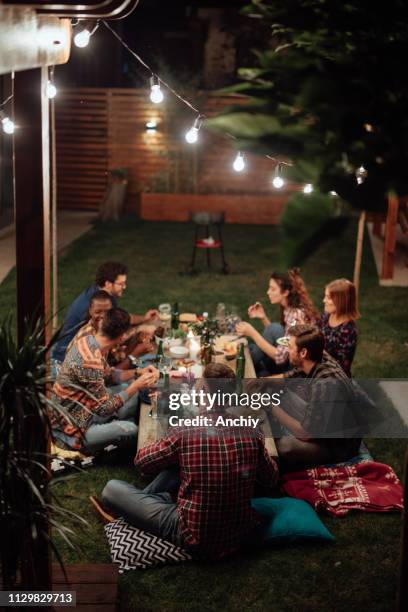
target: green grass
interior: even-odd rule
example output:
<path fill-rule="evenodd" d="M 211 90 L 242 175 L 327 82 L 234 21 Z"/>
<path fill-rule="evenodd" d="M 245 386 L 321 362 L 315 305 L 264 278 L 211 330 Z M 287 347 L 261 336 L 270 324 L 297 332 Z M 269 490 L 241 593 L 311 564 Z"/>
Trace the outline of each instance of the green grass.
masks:
<path fill-rule="evenodd" d="M 141 572 L 132 572 L 120 578 L 121 610 L 272 610 L 276 612 L 297 609 L 308 611 L 393 610 L 398 577 L 401 517 L 397 514 L 381 515 L 354 513 L 340 519 L 323 517 L 324 522 L 337 539 L 334 545 L 291 545 L 246 555 L 240 554 L 216 564 L 190 563 Z M 165 301 L 179 301 L 180 311 L 213 312 L 218 301 L 224 302 L 244 316 L 249 303 L 260 300 L 267 304 L 265 293 L 270 272 L 278 266 L 279 230 L 268 226 L 226 226 L 227 257 L 232 273 L 226 276 L 213 272 L 191 277 L 178 274 L 186 267 L 191 255 L 192 229 L 186 224 L 148 223 L 127 219 L 109 227 L 99 226 L 71 246 L 59 263 L 60 307 L 64 309 L 81 290 L 92 282 L 97 265 L 107 259 L 117 259 L 129 264 L 129 283 L 120 305 L 138 314 Z M 362 269 L 360 337 L 354 367 L 354 376 L 362 378 L 405 377 L 408 367 L 408 328 L 406 318 L 407 289 L 379 287 L 371 251 L 366 237 Z M 104 464 L 81 474 L 73 474 L 57 483 L 55 490 L 65 497 L 67 507 L 81 513 L 89 522 L 89 527 L 77 534 L 82 553 L 71 552 L 63 543 L 59 543 L 66 562 L 109 562 L 109 554 L 102 527 L 94 517 L 87 501 L 89 494 L 99 495 L 108 478 L 121 478 L 136 483 L 140 482 L 135 469 L 125 462 L 115 466 L 109 457 Z M 316 303 L 320 306 L 325 284 L 336 277 L 352 277 L 356 227 L 351 223 L 343 234 L 331 239 L 308 258 L 301 271 Z M 369 440 L 369 446 L 376 459 L 390 464 L 401 477 L 405 440 Z M 0 287 L 0 311 L 3 315 L 15 307 L 15 275 L 13 271 Z M 269 308 L 270 316 L 277 318 L 278 312 Z M 218 252 L 212 257 L 218 268 Z"/>

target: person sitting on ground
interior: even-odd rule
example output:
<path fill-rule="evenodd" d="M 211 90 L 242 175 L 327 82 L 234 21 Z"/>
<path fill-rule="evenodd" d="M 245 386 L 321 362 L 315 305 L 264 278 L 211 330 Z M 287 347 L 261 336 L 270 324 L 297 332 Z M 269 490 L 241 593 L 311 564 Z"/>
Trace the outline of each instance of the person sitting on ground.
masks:
<path fill-rule="evenodd" d="M 137 429 L 135 418 L 137 407 L 130 399 L 140 390 L 152 386 L 158 378 L 158 372 L 151 366 L 142 370 L 134 370 L 132 374 L 139 377 L 118 393 L 111 395 L 108 391 L 105 378 L 108 372 L 111 377 L 113 372 L 107 368 L 106 355 L 112 347 L 120 343 L 130 324 L 130 315 L 121 308 L 112 308 L 106 312 L 99 329 L 95 334 L 84 336 L 71 345 L 53 387 L 53 397 L 55 408 L 52 415 L 53 434 L 58 444 L 76 450 L 91 452 L 101 449 L 110 444 L 119 446 L 136 440 Z M 119 371 L 117 379 L 108 381 L 111 383 L 120 383 L 123 372 Z"/>
<path fill-rule="evenodd" d="M 256 481 L 270 489 L 277 483 L 278 473 L 276 462 L 267 454 L 262 434 L 248 427 L 181 427 L 173 427 L 162 439 L 139 450 L 135 459 L 135 465 L 146 475 L 158 474 L 155 480 L 143 491 L 124 481 L 112 480 L 107 483 L 102 494 L 103 503 L 131 524 L 188 550 L 195 556 L 217 558 L 233 552 L 253 537 L 260 522 L 258 515 L 250 507 Z M 228 378 L 235 389 L 235 374 L 227 365 L 211 363 L 203 370 L 204 381 L 209 392 L 216 394 L 222 379 L 224 384 Z M 178 488 L 180 484 L 176 503 L 170 494 Z M 217 410 L 222 413 L 223 408 L 219 406 Z"/>
<path fill-rule="evenodd" d="M 286 435 L 275 441 L 281 466 L 284 470 L 294 470 L 309 466 L 346 461 L 356 455 L 362 439 L 346 437 L 356 424 L 354 412 L 356 396 L 356 392 L 352 382 L 341 367 L 324 349 L 324 336 L 316 326 L 306 325 L 295 325 L 288 330 L 289 338 L 289 358 L 294 370 L 283 375 L 286 381 L 299 376 L 307 380 L 298 393 L 294 393 L 290 388 L 285 390 L 279 406 L 271 406 L 272 415 L 290 435 Z M 344 437 L 334 437 L 336 433 Z"/>
<path fill-rule="evenodd" d="M 257 318 L 261 320 L 265 328 L 262 335 L 252 325 L 246 322 L 239 323 L 236 328 L 237 333 L 248 336 L 256 343 L 250 346 L 251 354 L 255 369 L 258 376 L 267 376 L 271 374 L 283 372 L 289 368 L 288 353 L 287 346 L 277 344 L 278 339 L 288 334 L 288 330 L 293 324 L 315 323 L 319 316 L 317 311 L 307 291 L 298 269 L 294 268 L 285 273 L 274 272 L 271 276 L 267 293 L 271 304 L 279 304 L 281 311 L 281 323 L 271 323 L 261 303 L 257 302 L 248 308 L 248 314 L 250 318 Z"/>
<path fill-rule="evenodd" d="M 323 334 L 325 339 L 325 349 L 332 357 L 338 361 L 348 376 L 351 376 L 351 366 L 355 353 L 357 342 L 357 334 L 356 321 L 359 317 L 355 285 L 344 277 L 333 281 L 326 286 L 324 298 L 324 313 L 319 322 L 319 327 Z"/>
<path fill-rule="evenodd" d="M 122 296 L 127 284 L 127 266 L 117 262 L 109 261 L 99 266 L 96 273 L 95 284 L 84 290 L 74 301 L 69 308 L 64 321 L 58 340 L 53 349 L 52 354 L 54 365 L 59 366 L 64 360 L 67 348 L 79 329 L 86 321 L 91 299 L 98 290 L 105 290 L 111 297 L 113 307 L 117 307 L 117 298 Z M 145 315 L 131 315 L 131 324 L 136 325 L 147 322 L 158 318 L 158 311 L 154 309 L 146 311 Z"/>
<path fill-rule="evenodd" d="M 143 324 L 135 327 L 130 327 L 123 337 L 123 343 L 121 346 L 112 348 L 109 352 L 107 359 L 109 365 L 118 369 L 127 370 L 133 366 L 127 357 L 128 354 L 138 357 L 156 350 L 153 341 L 154 332 L 157 326 L 151 325 Z M 81 338 L 88 335 L 94 335 L 99 329 L 101 323 L 106 312 L 113 307 L 112 298 L 105 290 L 98 290 L 91 299 L 88 313 L 89 317 L 88 321 L 79 330 L 69 345 L 67 351 L 71 348 L 72 344 Z M 134 376 L 130 374 L 121 379 L 124 381 Z M 129 347 L 125 344 L 131 340 Z"/>

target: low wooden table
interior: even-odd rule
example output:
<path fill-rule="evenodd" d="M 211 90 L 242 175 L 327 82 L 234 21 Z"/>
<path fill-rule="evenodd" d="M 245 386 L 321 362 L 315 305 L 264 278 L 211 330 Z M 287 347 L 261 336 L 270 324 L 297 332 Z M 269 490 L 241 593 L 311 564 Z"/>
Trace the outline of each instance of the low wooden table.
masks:
<path fill-rule="evenodd" d="M 149 415 L 151 408 L 150 404 L 142 403 L 140 409 L 139 425 L 137 449 L 142 448 L 156 441 L 166 433 L 159 418 L 153 418 Z M 276 457 L 278 455 L 267 414 L 261 409 L 254 412 L 254 416 L 261 419 L 260 428 L 265 437 L 265 446 L 270 456 Z M 248 345 L 245 350 L 246 363 L 245 366 L 245 378 L 257 378 Z M 218 363 L 225 363 L 235 371 L 236 369 L 236 359 L 232 360 L 227 360 L 224 355 L 215 355 L 215 361 Z"/>

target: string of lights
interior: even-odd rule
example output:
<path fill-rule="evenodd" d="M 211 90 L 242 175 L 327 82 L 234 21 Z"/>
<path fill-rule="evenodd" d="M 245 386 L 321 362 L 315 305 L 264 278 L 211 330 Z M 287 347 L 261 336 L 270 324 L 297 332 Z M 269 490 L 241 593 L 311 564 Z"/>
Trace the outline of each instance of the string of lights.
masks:
<path fill-rule="evenodd" d="M 150 99 L 153 104 L 159 104 L 164 101 L 165 96 L 162 90 L 162 85 L 179 100 L 196 114 L 193 124 L 185 134 L 185 139 L 188 144 L 195 144 L 199 138 L 199 132 L 206 116 L 188 100 L 179 93 L 168 83 L 161 78 L 121 37 L 106 21 L 102 20 L 103 25 L 109 30 L 118 41 L 149 74 L 150 94 Z M 286 182 L 283 173 L 284 167 L 293 167 L 293 162 L 275 158 L 269 154 L 264 157 L 275 162 L 272 184 L 275 189 L 282 189 Z M 92 28 L 88 21 L 84 23 L 84 27 L 73 36 L 74 44 L 79 48 L 86 48 L 100 24 L 98 19 Z M 11 95 L 0 104 L 0 119 L 4 133 L 13 134 L 15 130 L 15 123 L 4 113 L 3 108 L 14 97 Z M 45 87 L 46 96 L 51 100 L 57 95 L 57 89 L 54 82 L 54 67 L 51 66 L 48 80 Z M 246 166 L 245 152 L 238 151 L 232 165 L 233 170 L 238 173 L 242 172 Z M 356 183 L 360 186 L 367 177 L 367 170 L 361 166 L 355 170 Z M 312 183 L 308 183 L 303 186 L 303 194 L 311 194 L 314 189 Z M 156 124 L 149 121 L 146 126 L 148 130 L 155 130 Z M 75 29 L 82 23 L 76 20 L 71 23 Z M 226 133 L 226 137 L 232 140 L 238 140 L 234 135 Z M 330 195 L 337 196 L 336 191 L 331 191 Z"/>

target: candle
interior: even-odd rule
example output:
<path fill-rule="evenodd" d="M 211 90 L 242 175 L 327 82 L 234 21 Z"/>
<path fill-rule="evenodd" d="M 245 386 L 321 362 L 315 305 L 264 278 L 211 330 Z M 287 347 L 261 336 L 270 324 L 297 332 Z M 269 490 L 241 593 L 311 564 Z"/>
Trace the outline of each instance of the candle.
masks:
<path fill-rule="evenodd" d="M 192 338 L 190 341 L 189 347 L 190 353 L 190 357 L 195 360 L 197 359 L 200 352 L 200 344 L 196 339 Z"/>

